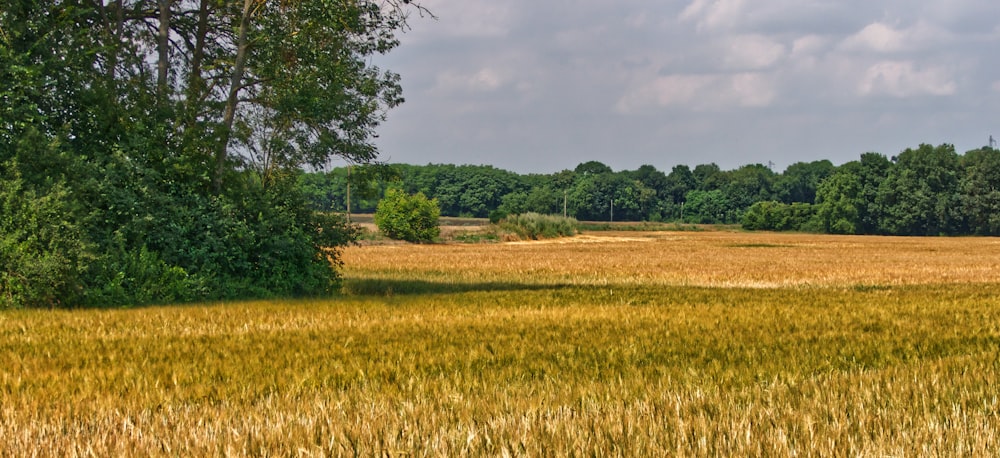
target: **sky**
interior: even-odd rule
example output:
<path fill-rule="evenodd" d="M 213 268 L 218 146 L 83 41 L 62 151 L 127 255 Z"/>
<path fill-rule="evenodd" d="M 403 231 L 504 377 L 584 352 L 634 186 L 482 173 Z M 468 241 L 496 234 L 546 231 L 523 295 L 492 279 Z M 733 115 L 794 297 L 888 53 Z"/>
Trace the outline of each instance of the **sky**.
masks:
<path fill-rule="evenodd" d="M 675 165 L 718 164 L 724 171 L 759 162 L 780 172 L 793 163 L 827 159 L 838 165 L 872 151 L 890 156 L 921 144 L 952 143 L 960 153 L 988 145 L 990 135 L 1000 138 L 1000 6 L 996 0 L 667 0 L 420 0 L 437 18 L 413 16 L 397 50 L 372 59 L 374 64 L 400 74 L 406 103 L 390 111 L 377 140 L 382 160 L 393 163 L 490 165 L 520 173 L 553 173 L 595 159 L 617 170 L 633 170 L 646 163 L 668 173 Z"/>

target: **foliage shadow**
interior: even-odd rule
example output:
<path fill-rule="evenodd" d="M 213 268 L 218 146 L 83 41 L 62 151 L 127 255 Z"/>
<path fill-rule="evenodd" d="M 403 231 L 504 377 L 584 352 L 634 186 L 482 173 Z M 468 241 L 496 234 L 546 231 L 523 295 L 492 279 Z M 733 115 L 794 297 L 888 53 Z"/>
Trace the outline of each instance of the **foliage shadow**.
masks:
<path fill-rule="evenodd" d="M 538 284 L 515 282 L 442 282 L 408 279 L 378 279 L 367 278 L 363 279 L 345 279 L 342 288 L 342 294 L 353 296 L 382 296 L 405 295 L 444 294 L 479 292 L 530 291 L 557 290 L 571 287 L 566 284 Z"/>

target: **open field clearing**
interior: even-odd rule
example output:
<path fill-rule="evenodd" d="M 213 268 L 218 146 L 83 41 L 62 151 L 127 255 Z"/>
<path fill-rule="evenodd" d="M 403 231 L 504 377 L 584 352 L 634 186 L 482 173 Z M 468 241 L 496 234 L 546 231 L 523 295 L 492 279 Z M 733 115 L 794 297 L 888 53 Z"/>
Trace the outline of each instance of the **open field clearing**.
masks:
<path fill-rule="evenodd" d="M 352 278 L 479 283 L 510 282 L 544 285 L 669 285 L 764 288 L 824 286 L 853 287 L 958 283 L 991 283 L 1000 281 L 1000 238 L 934 238 L 812 235 L 807 234 L 719 232 L 594 232 L 571 238 L 544 241 L 485 245 L 432 245 L 410 246 L 388 245 L 348 249 L 345 259 Z"/>
<path fill-rule="evenodd" d="M 0 314 L 0 456 L 162 456 L 166 455 L 395 456 L 994 456 L 1000 444 L 1000 240 L 987 238 L 931 239 L 728 233 L 628 233 L 591 234 L 565 240 L 520 244 L 362 246 L 345 252 L 345 296 L 331 299 L 152 307 L 123 310 L 15 311 Z"/>

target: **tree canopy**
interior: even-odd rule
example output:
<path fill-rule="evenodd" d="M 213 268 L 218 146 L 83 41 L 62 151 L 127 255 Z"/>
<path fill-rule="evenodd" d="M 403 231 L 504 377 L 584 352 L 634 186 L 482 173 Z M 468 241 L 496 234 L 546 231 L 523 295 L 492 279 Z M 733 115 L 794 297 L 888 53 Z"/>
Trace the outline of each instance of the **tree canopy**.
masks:
<path fill-rule="evenodd" d="M 942 234 L 1000 234 L 1000 190 L 1000 151 L 987 147 L 958 155 L 953 145 L 923 145 L 905 150 L 892 159 L 877 153 L 863 153 L 859 159 L 837 166 L 826 160 L 793 163 L 780 173 L 760 164 L 749 164 L 733 170 L 722 170 L 717 164 L 676 165 L 666 174 L 647 164 L 635 170 L 615 171 L 598 161 L 583 162 L 574 169 L 551 174 L 520 175 L 488 166 L 433 164 L 421 166 L 398 164 L 386 166 L 398 170 L 399 186 L 411 193 L 421 192 L 440 201 L 442 215 L 485 217 L 495 210 L 505 214 L 565 214 L 583 221 L 672 221 L 706 224 L 742 224 L 746 229 L 787 230 L 849 234 L 935 235 Z M 344 187 L 330 180 L 343 175 L 342 169 L 310 178 L 312 182 L 327 180 L 324 190 Z M 322 201 L 319 208 L 342 210 L 344 202 L 337 197 Z M 364 202 L 373 210 L 378 198 Z"/>
<path fill-rule="evenodd" d="M 351 230 L 336 218 L 311 212 L 295 180 L 303 167 L 323 167 L 335 156 L 356 163 L 378 163 L 372 137 L 389 110 L 403 101 L 398 75 L 372 65 L 370 55 L 387 52 L 399 44 L 394 34 L 405 26 L 409 13 L 426 11 L 407 0 L 222 1 L 218 0 L 15 0 L 0 8 L 0 202 L 3 227 L 62 227 L 63 231 L 4 231 L 0 252 L 0 306 L 75 304 L 107 305 L 219 297 L 322 293 L 336 283 L 336 251 L 350 236 Z M 27 259 L 61 259 L 61 267 L 39 276 Z"/>

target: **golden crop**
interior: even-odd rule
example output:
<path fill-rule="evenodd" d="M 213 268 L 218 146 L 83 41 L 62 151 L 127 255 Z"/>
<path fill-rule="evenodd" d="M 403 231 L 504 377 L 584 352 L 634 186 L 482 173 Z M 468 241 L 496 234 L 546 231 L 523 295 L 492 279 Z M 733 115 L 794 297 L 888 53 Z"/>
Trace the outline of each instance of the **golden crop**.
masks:
<path fill-rule="evenodd" d="M 951 283 L 990 283 L 1000 281 L 1000 238 L 930 238 L 862 236 L 820 236 L 803 234 L 716 232 L 682 232 L 678 233 L 601 233 L 548 241 L 483 245 L 463 245 L 459 244 L 408 246 L 392 245 L 357 247 L 347 250 L 345 258 L 349 271 L 360 278 L 416 278 L 449 281 L 492 281 L 555 285 L 621 284 L 764 288 L 818 286 L 909 285 Z"/>
<path fill-rule="evenodd" d="M 238 455 L 359 456 L 749 456 L 990 456 L 1000 448 L 1000 298 L 996 293 L 1000 256 L 996 239 L 883 238 L 707 232 L 589 235 L 561 241 L 519 244 L 363 246 L 345 252 L 345 296 L 323 300 L 251 302 L 111 310 L 17 311 L 0 313 L 0 456 Z"/>

